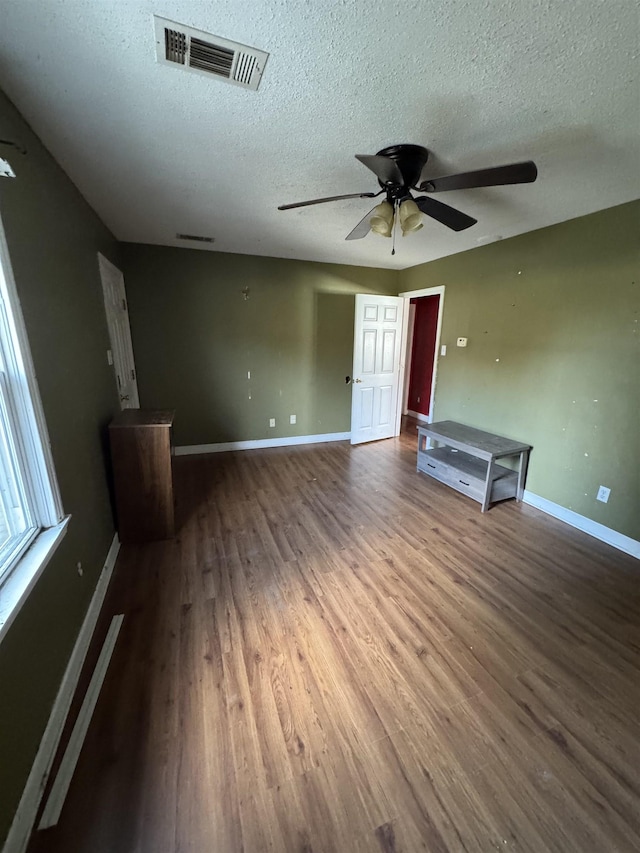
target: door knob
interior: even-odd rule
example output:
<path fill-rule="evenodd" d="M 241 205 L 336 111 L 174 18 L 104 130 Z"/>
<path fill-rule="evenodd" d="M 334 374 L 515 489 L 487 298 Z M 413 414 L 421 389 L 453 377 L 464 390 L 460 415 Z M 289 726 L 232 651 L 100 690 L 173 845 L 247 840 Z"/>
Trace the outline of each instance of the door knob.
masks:
<path fill-rule="evenodd" d="M 354 383 L 361 383 L 362 381 L 362 380 L 358 378 L 353 380 Z"/>
<path fill-rule="evenodd" d="M 121 401 L 128 401 L 129 399 L 129 395 L 121 395 L 120 398 Z"/>

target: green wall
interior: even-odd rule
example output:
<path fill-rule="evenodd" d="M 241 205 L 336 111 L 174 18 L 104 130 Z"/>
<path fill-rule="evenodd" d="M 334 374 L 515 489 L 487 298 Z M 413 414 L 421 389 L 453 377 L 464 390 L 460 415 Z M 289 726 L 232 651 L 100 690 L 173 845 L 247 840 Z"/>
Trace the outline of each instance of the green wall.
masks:
<path fill-rule="evenodd" d="M 393 271 L 124 243 L 122 251 L 142 407 L 176 408 L 175 439 L 177 446 L 350 431 L 351 387 L 345 384 L 345 376 L 351 373 L 353 354 L 354 293 L 359 292 L 398 293 L 398 274 Z M 291 413 L 298 417 L 295 427 L 288 423 Z M 276 428 L 269 428 L 269 418 L 276 418 Z"/>
<path fill-rule="evenodd" d="M 68 534 L 0 646 L 0 840 L 8 831 L 63 673 L 113 535 L 105 449 L 105 428 L 118 406 L 113 375 L 104 355 L 109 344 L 95 253 L 101 251 L 125 270 L 142 406 L 176 408 L 176 443 L 183 445 L 349 431 L 350 391 L 343 378 L 351 372 L 354 293 L 393 293 L 444 284 L 446 289 L 442 343 L 448 344 L 448 355 L 440 360 L 434 413 L 530 442 L 534 447 L 528 484 L 530 491 L 640 540 L 640 432 L 637 423 L 640 400 L 638 266 L 639 203 L 630 204 L 400 272 L 129 244 L 119 246 L 9 103 L 0 94 L 0 139 L 14 140 L 29 150 L 26 156 L 1 148 L 16 166 L 17 180 L 0 179 L 0 207 L 31 344 L 65 508 L 73 516 Z M 609 504 L 594 501 L 600 483 L 612 488 Z M 467 349 L 455 348 L 457 336 L 469 337 Z M 78 560 L 83 563 L 84 577 L 75 572 Z M 289 426 L 289 414 L 297 414 L 297 425 Z"/>
<path fill-rule="evenodd" d="M 105 360 L 108 340 L 96 255 L 99 251 L 118 262 L 117 244 L 6 98 L 0 92 L 0 139 L 15 141 L 28 150 L 25 156 L 6 146 L 0 147 L 0 155 L 11 160 L 18 178 L 0 180 L 0 208 L 42 398 L 65 511 L 73 515 L 66 536 L 0 645 L 0 845 L 8 831 L 78 632 L 113 537 L 114 530 L 106 475 L 104 429 L 118 405 L 113 375 Z M 83 578 L 75 571 L 78 560 L 83 564 Z"/>
<path fill-rule="evenodd" d="M 640 294 L 640 203 L 634 202 L 403 271 L 400 277 L 402 291 L 446 285 L 441 342 L 447 345 L 447 356 L 439 359 L 434 418 L 456 420 L 533 444 L 527 488 L 532 492 L 635 539 L 640 539 Z M 594 500 L 600 484 L 612 488 L 608 505 Z M 467 348 L 456 348 L 456 337 L 468 337 Z"/>
<path fill-rule="evenodd" d="M 640 203 L 632 203 L 400 272 L 132 244 L 122 246 L 142 406 L 176 408 L 176 444 L 186 445 L 348 431 L 350 427 L 350 390 L 343 378 L 351 372 L 354 293 L 362 292 L 394 293 L 445 284 L 446 288 L 442 341 L 448 345 L 447 356 L 440 359 L 435 405 L 436 419 L 454 419 L 526 441 L 534 445 L 527 487 L 532 492 L 631 537 L 640 540 L 640 432 L 636 423 L 640 400 L 640 346 L 638 280 Z M 612 488 L 608 505 L 594 500 L 600 484 Z M 458 336 L 468 337 L 466 349 L 454 346 Z M 289 414 L 297 414 L 297 426 L 289 426 Z M 268 428 L 269 417 L 276 417 L 276 429 Z"/>

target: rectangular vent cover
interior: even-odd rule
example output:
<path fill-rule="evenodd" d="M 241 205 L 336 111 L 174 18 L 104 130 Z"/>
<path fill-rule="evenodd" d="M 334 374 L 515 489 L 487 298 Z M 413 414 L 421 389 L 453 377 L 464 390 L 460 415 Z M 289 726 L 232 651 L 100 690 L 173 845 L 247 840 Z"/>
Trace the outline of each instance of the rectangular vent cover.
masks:
<path fill-rule="evenodd" d="M 214 237 L 177 233 L 176 238 L 180 240 L 193 241 L 209 243 L 214 243 Z"/>
<path fill-rule="evenodd" d="M 269 53 L 243 45 L 155 16 L 156 58 L 159 63 L 182 67 L 194 73 L 212 75 L 227 82 L 257 91 Z"/>

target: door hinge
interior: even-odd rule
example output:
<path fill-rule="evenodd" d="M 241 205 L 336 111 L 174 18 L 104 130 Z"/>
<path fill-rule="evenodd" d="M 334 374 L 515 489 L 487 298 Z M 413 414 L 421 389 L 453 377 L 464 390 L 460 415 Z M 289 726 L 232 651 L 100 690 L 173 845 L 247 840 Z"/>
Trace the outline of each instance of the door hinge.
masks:
<path fill-rule="evenodd" d="M 122 307 L 125 312 L 127 310 L 127 306 L 126 301 L 125 299 L 122 299 Z"/>
<path fill-rule="evenodd" d="M 135 374 L 135 370 L 133 369 L 131 369 L 131 379 L 135 381 L 136 377 Z"/>
<path fill-rule="evenodd" d="M 121 383 L 121 379 L 119 375 L 120 374 L 117 374 L 118 388 L 120 389 L 122 387 Z"/>

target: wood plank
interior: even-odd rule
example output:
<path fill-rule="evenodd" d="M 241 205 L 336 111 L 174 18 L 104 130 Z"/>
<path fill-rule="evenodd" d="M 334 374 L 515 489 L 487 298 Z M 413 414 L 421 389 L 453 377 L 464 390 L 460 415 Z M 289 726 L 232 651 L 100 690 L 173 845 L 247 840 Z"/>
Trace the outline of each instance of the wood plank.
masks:
<path fill-rule="evenodd" d="M 179 458 L 175 465 L 176 539 L 122 547 L 106 609 L 126 617 L 58 825 L 33 835 L 28 853 L 176 853 L 180 851 L 353 851 L 357 853 L 397 853 L 507 850 L 568 853 L 640 850 L 640 591 L 635 560 L 514 501 L 482 515 L 466 499 L 415 472 L 416 433 L 410 429 L 397 439 L 355 447 L 342 443 Z"/>

